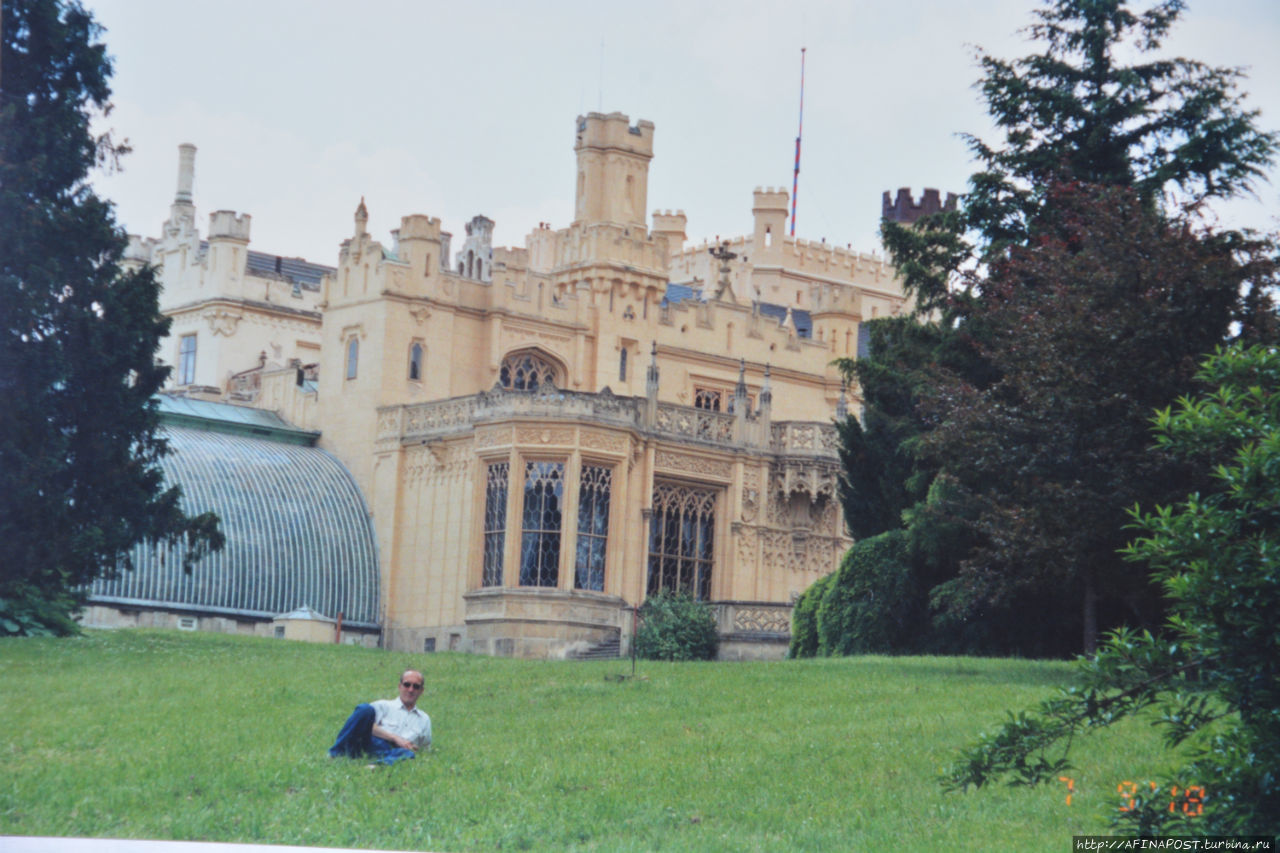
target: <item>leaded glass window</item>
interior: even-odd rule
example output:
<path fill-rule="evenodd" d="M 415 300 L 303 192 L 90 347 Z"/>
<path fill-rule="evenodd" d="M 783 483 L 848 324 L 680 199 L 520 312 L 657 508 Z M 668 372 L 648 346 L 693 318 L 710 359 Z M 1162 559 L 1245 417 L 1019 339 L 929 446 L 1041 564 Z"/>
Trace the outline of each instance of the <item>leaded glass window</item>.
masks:
<path fill-rule="evenodd" d="M 579 494 L 577 546 L 575 566 L 575 588 L 603 592 L 611 490 L 612 468 L 584 465 L 582 469 Z"/>
<path fill-rule="evenodd" d="M 695 388 L 694 401 L 694 406 L 701 409 L 718 412 L 722 410 L 722 400 L 723 396 L 722 391 L 718 390 L 698 387 L 700 388 Z"/>
<path fill-rule="evenodd" d="M 558 585 L 558 578 L 564 490 L 564 462 L 527 462 L 525 476 L 519 585 L 523 586 L 554 587 Z"/>
<path fill-rule="evenodd" d="M 509 463 L 503 462 L 489 464 L 487 472 L 484 523 L 482 586 L 500 586 L 502 581 L 508 494 Z"/>
<path fill-rule="evenodd" d="M 513 390 L 536 391 L 540 385 L 549 383 L 554 384 L 556 373 L 553 365 L 532 353 L 520 353 L 508 357 L 503 361 L 500 371 L 500 383 L 502 387 Z"/>
<path fill-rule="evenodd" d="M 714 533 L 716 491 L 666 483 L 655 483 L 654 505 L 651 523 L 647 590 L 649 595 L 664 591 L 685 592 L 699 600 L 709 600 L 714 551 Z"/>

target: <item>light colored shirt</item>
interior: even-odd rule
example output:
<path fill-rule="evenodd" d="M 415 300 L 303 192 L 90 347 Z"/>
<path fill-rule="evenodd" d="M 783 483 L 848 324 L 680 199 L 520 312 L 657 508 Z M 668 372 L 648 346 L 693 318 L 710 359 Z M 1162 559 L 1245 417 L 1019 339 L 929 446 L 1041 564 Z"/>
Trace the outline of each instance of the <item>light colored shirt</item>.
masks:
<path fill-rule="evenodd" d="M 415 707 L 411 709 L 406 708 L 398 698 L 387 700 L 377 700 L 369 703 L 375 711 L 375 725 L 412 742 L 420 749 L 431 744 L 431 724 L 429 716 L 419 708 Z"/>

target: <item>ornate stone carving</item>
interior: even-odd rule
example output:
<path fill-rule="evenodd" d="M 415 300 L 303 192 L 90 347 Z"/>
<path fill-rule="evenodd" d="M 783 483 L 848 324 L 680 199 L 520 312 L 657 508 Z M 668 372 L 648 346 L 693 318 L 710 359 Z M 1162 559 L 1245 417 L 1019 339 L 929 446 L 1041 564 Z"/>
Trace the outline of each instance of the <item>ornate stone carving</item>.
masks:
<path fill-rule="evenodd" d="M 588 430 L 581 433 L 580 444 L 583 448 L 587 448 L 625 454 L 629 447 L 630 442 L 627 436 L 614 433 L 602 433 Z"/>
<path fill-rule="evenodd" d="M 389 407 L 378 410 L 376 432 L 376 440 L 381 441 L 399 438 L 401 431 L 401 416 L 403 411 L 402 407 Z"/>
<path fill-rule="evenodd" d="M 656 425 L 659 430 L 681 437 L 698 439 L 722 444 L 732 442 L 735 415 L 690 407 L 659 403 L 656 412 Z"/>
<path fill-rule="evenodd" d="M 219 308 L 205 314 L 205 318 L 214 336 L 220 335 L 229 337 L 234 335 L 243 315 L 224 309 Z"/>
<path fill-rule="evenodd" d="M 737 541 L 737 561 L 739 570 L 746 568 L 754 570 L 757 566 L 758 560 L 758 554 L 759 534 L 756 528 L 743 525 L 735 525 L 734 534 Z"/>
<path fill-rule="evenodd" d="M 730 479 L 732 471 L 730 463 L 720 460 L 703 456 L 688 455 L 664 450 L 658 450 L 655 457 L 655 467 L 681 473 L 691 473 L 703 475 L 726 481 Z"/>
<path fill-rule="evenodd" d="M 495 429 L 486 429 L 478 431 L 475 438 L 475 446 L 478 448 L 486 448 L 502 446 L 509 446 L 512 442 L 512 431 L 508 428 L 499 428 Z"/>
<path fill-rule="evenodd" d="M 534 426 L 536 427 L 517 427 L 515 440 L 517 444 L 570 445 L 574 444 L 574 430 L 570 428 L 562 428 Z"/>
<path fill-rule="evenodd" d="M 425 304 L 418 303 L 410 306 L 408 312 L 418 325 L 422 325 L 431 315 L 431 308 Z"/>
<path fill-rule="evenodd" d="M 733 626 L 735 631 L 790 634 L 790 607 L 751 607 L 749 608 L 735 608 L 733 620 Z"/>

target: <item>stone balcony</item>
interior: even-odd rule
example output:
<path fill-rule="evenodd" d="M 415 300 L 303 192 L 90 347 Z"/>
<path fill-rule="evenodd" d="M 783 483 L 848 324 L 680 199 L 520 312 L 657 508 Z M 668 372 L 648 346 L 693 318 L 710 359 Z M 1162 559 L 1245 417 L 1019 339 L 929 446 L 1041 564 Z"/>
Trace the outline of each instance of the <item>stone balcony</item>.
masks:
<path fill-rule="evenodd" d="M 477 394 L 418 404 L 382 407 L 378 411 L 377 441 L 416 442 L 441 438 L 472 430 L 477 424 L 520 418 L 573 421 L 617 427 L 684 444 L 690 443 L 762 451 L 774 454 L 833 461 L 837 460 L 837 434 L 833 425 L 809 421 L 770 422 L 766 412 L 731 414 L 637 397 L 619 397 L 606 390 L 596 393 L 568 391 L 545 385 L 536 392 L 513 391 L 497 388 Z"/>

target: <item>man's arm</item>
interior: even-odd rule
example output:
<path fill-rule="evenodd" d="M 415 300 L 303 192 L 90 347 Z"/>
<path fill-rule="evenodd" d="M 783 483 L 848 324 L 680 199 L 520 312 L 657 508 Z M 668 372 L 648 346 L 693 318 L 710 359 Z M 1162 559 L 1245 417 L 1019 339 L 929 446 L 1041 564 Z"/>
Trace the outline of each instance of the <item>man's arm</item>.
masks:
<path fill-rule="evenodd" d="M 373 735 L 387 741 L 392 743 L 398 747 L 411 750 L 416 752 L 417 748 L 413 742 L 387 730 L 375 723 L 371 730 Z"/>

